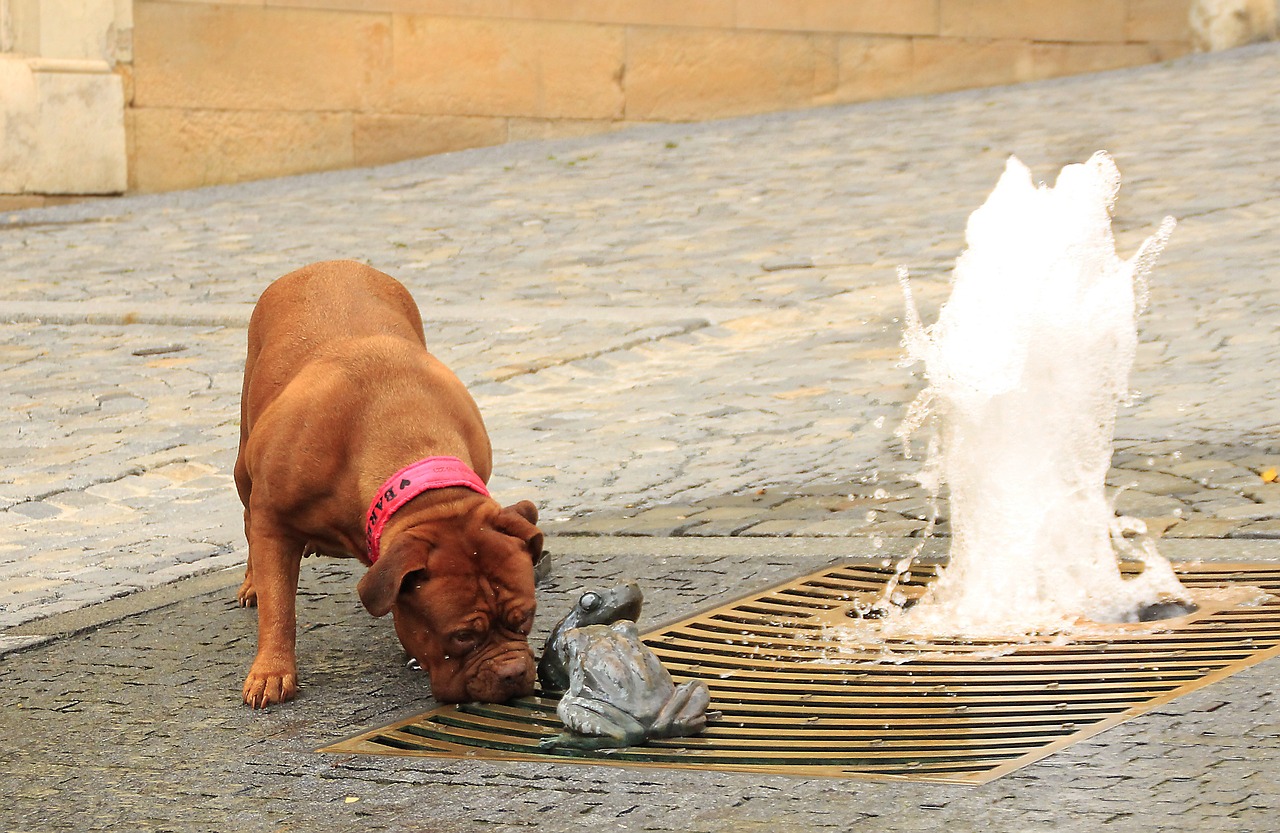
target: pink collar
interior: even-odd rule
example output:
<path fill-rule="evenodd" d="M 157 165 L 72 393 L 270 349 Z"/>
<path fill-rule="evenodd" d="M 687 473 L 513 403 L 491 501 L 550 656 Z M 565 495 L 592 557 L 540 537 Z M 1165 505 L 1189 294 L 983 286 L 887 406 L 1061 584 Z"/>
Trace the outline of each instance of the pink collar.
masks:
<path fill-rule="evenodd" d="M 369 508 L 366 525 L 366 535 L 370 562 L 376 562 L 379 556 L 380 541 L 383 530 L 391 515 L 411 499 L 429 490 L 451 487 L 466 487 L 486 497 L 490 495 L 483 480 L 459 458 L 448 456 L 426 458 L 404 467 L 383 482 Z"/>

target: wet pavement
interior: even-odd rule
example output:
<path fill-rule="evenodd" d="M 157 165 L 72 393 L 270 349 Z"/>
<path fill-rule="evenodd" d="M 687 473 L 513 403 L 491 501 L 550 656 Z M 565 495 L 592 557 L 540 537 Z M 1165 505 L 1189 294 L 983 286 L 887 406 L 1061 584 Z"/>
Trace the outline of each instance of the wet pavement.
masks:
<path fill-rule="evenodd" d="M 1275 559 L 1280 547 L 1280 486 L 1263 475 L 1280 463 L 1277 398 L 1280 285 L 1274 231 L 1280 212 L 1280 47 L 1265 45 L 1132 70 L 997 89 L 479 150 L 378 168 L 0 215 L 0 591 L 3 829 L 477 830 L 481 829 L 788 830 L 1271 830 L 1280 794 L 1273 668 L 1263 663 L 981 788 L 314 755 L 315 747 L 430 706 L 422 678 L 407 669 L 388 623 L 367 617 L 353 593 L 353 564 L 307 561 L 300 645 L 304 694 L 297 702 L 255 716 L 238 703 L 239 683 L 253 653 L 253 615 L 233 605 L 244 541 L 232 479 L 245 325 L 253 300 L 271 279 L 311 260 L 356 256 L 403 280 L 423 307 L 429 344 L 472 388 L 495 443 L 495 496 L 539 504 L 557 568 L 542 609 L 561 609 L 581 586 L 627 574 L 645 584 L 653 624 L 847 557 L 884 557 L 913 547 L 931 510 L 893 433 L 920 384 L 918 368 L 900 367 L 898 264 L 910 267 L 927 322 L 943 299 L 967 214 L 983 202 L 1011 152 L 1049 181 L 1061 166 L 1107 148 L 1125 177 L 1114 223 L 1125 256 L 1169 214 L 1180 224 L 1152 276 L 1130 402 L 1120 413 L 1112 474 L 1118 506 L 1163 534 L 1162 549 L 1178 558 Z"/>

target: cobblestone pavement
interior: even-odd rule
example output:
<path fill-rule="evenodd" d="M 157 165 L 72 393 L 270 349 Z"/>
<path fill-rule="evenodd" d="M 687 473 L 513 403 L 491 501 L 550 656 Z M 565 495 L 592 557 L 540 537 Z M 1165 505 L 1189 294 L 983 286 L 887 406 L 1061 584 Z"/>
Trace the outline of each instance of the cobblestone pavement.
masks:
<path fill-rule="evenodd" d="M 993 187 L 1008 154 L 1017 154 L 1041 179 L 1107 148 L 1125 176 L 1115 220 L 1119 250 L 1127 256 L 1167 213 L 1181 222 L 1153 275 L 1133 380 L 1133 403 L 1121 412 L 1111 480 L 1120 510 L 1143 518 L 1167 539 L 1250 541 L 1280 537 L 1280 486 L 1262 475 L 1280 463 L 1276 393 L 1280 298 L 1274 230 L 1280 217 L 1280 47 L 1265 45 L 1144 68 L 998 89 L 486 149 L 380 168 L 0 215 L 0 645 L 6 677 L 5 737 L 56 731 L 60 710 L 116 776 L 138 767 L 112 793 L 88 798 L 70 749 L 44 740 L 6 764 L 9 782 L 25 762 L 53 768 L 31 786 L 7 828 L 40 829 L 42 800 L 66 811 L 70 799 L 131 827 L 167 818 L 170 794 L 206 799 L 219 820 L 242 818 L 255 830 L 308 818 L 281 807 L 306 785 L 333 799 L 337 828 L 377 802 L 339 803 L 328 763 L 297 755 L 304 746 L 421 705 L 422 693 L 367 707 L 323 695 L 264 717 L 243 716 L 222 695 L 248 659 L 249 621 L 227 617 L 225 596 L 126 621 L 91 638 L 46 643 L 39 630 L 96 604 L 243 563 L 240 509 L 231 484 L 245 324 L 254 299 L 272 278 L 319 258 L 358 257 L 402 279 L 423 307 L 431 348 L 470 385 L 494 438 L 497 497 L 536 500 L 553 541 L 631 541 L 638 551 L 686 536 L 683 566 L 728 535 L 745 538 L 736 553 L 786 551 L 797 573 L 833 540 L 855 554 L 894 549 L 922 531 L 929 506 L 892 434 L 920 383 L 918 369 L 898 366 L 902 302 L 893 270 L 908 265 L 927 321 L 944 298 L 966 219 Z M 520 768 L 348 766 L 335 784 L 363 778 L 391 809 L 442 801 L 460 829 L 501 820 L 456 798 L 462 784 L 479 784 L 524 825 L 549 787 L 584 805 L 593 825 L 688 829 L 776 827 L 796 812 L 793 827 L 922 827 L 1064 829 L 1150 824 L 1135 795 L 1177 814 L 1157 829 L 1258 829 L 1277 801 L 1270 680 L 1264 666 L 1219 687 L 1161 710 L 1144 729 L 1123 727 L 1000 785 L 970 794 L 935 788 L 888 789 L 706 776 L 665 822 L 647 803 L 675 782 L 613 773 L 606 787 Z M 384 686 L 389 629 L 354 615 L 347 590 L 333 604 L 344 635 L 376 633 L 380 653 L 325 660 L 368 693 Z M 188 742 L 172 725 L 189 710 L 231 758 L 222 771 L 171 754 Z M 719 593 L 709 570 L 681 573 L 693 602 Z M 1085 823 L 1061 828 L 1071 798 L 1089 805 Z M 324 566 L 316 582 L 337 581 L 347 567 Z M 645 574 L 661 587 L 675 560 Z M 1057 808 L 1035 814 L 1047 784 Z M 1204 715 L 1238 696 L 1251 705 Z M 120 690 L 102 703 L 85 691 Z"/>
<path fill-rule="evenodd" d="M 958 833 L 1271 833 L 1280 805 L 1280 724 L 1275 715 L 1276 679 L 1269 663 L 1245 670 L 980 787 L 799 778 L 719 772 L 316 754 L 321 746 L 433 707 L 421 673 L 409 670 L 389 625 L 365 615 L 351 588 L 357 578 L 350 562 L 320 560 L 304 569 L 299 616 L 299 659 L 305 686 L 297 702 L 256 714 L 239 704 L 239 686 L 254 643 L 254 612 L 235 607 L 236 574 L 220 572 L 221 583 L 181 581 L 174 595 L 143 604 L 166 606 L 4 658 L 0 671 L 0 732 L 7 742 L 0 773 L 5 790 L 0 826 L 15 831 L 213 830 L 455 833 L 492 830 L 765 831 L 954 831 Z M 868 540 L 578 538 L 556 543 L 553 582 L 540 592 L 543 610 L 566 610 L 580 588 L 634 577 L 647 592 L 643 621 L 654 624 L 868 551 Z M 1280 561 L 1280 541 L 1182 541 L 1170 544 L 1171 556 Z M 66 614 L 45 620 L 50 632 L 93 625 Z M 895 538 L 879 554 L 901 556 L 912 543 Z M 533 635 L 539 645 L 550 623 L 542 621 Z"/>

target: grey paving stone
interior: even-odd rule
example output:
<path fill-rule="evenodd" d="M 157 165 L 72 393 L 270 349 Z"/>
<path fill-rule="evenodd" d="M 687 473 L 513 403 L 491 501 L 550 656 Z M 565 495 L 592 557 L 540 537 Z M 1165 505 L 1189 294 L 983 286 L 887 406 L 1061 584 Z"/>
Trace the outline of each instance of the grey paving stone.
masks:
<path fill-rule="evenodd" d="M 1115 509 L 1117 513 L 1137 517 L 1157 517 L 1171 514 L 1176 511 L 1182 512 L 1187 506 L 1177 498 L 1160 495 L 1153 495 L 1132 490 L 1123 490 L 1115 498 Z"/>
<path fill-rule="evenodd" d="M 1219 509 L 1215 512 L 1215 516 L 1226 519 L 1269 520 L 1280 519 L 1280 502 L 1274 503 L 1260 503 L 1236 506 L 1230 506 Z"/>
<path fill-rule="evenodd" d="M 1152 470 L 1140 471 L 1125 469 L 1112 469 L 1106 481 L 1113 486 L 1125 486 L 1141 492 L 1152 494 L 1179 496 L 1201 491 L 1203 487 L 1194 481 Z"/>
<path fill-rule="evenodd" d="M 1280 538 L 1280 520 L 1263 520 L 1242 525 L 1228 533 L 1229 538 L 1242 538 L 1269 539 Z"/>
<path fill-rule="evenodd" d="M 29 501 L 11 506 L 7 511 L 13 514 L 35 519 L 40 519 L 56 517 L 62 514 L 62 509 L 56 505 L 42 501 Z"/>

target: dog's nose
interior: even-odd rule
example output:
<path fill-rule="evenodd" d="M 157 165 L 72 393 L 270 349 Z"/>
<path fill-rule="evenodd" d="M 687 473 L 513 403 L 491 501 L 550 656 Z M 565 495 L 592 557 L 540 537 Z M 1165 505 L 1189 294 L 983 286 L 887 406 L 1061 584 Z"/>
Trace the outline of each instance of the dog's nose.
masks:
<path fill-rule="evenodd" d="M 504 699 L 527 695 L 533 692 L 533 684 L 536 672 L 529 657 L 518 655 L 507 657 L 496 663 L 493 671 L 496 684 L 506 695 Z"/>
<path fill-rule="evenodd" d="M 512 685 L 522 685 L 530 675 L 533 665 L 526 657 L 513 657 L 502 663 L 497 670 L 497 676 L 504 683 Z"/>

